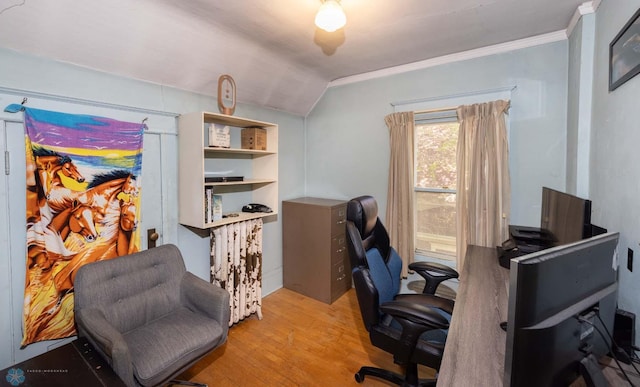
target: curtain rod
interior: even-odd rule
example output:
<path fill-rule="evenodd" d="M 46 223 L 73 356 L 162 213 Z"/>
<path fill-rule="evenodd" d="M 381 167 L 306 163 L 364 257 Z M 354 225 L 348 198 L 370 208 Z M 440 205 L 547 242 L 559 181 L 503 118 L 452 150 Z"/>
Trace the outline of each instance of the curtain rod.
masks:
<path fill-rule="evenodd" d="M 0 93 L 11 94 L 21 96 L 26 96 L 35 98 L 39 98 L 51 100 L 58 102 L 64 102 L 73 103 L 97 107 L 101 107 L 146 114 L 174 117 L 178 117 L 180 113 L 162 111 L 150 109 L 140 108 L 124 105 L 102 102 L 79 98 L 69 97 L 52 94 L 31 91 L 21 90 L 3 87 L 0 87 Z"/>
<path fill-rule="evenodd" d="M 454 111 L 454 113 L 457 109 L 457 106 L 450 106 L 452 107 L 437 108 L 431 109 L 427 109 L 414 111 L 414 114 L 437 113 L 440 112 L 450 111 Z"/>
<path fill-rule="evenodd" d="M 470 92 L 462 93 L 431 97 L 409 100 L 391 102 L 390 105 L 393 107 L 410 104 L 417 103 L 435 101 L 472 96 L 502 92 L 509 91 L 513 91 L 517 89 L 516 85 L 510 86 L 491 89 L 479 90 Z"/>

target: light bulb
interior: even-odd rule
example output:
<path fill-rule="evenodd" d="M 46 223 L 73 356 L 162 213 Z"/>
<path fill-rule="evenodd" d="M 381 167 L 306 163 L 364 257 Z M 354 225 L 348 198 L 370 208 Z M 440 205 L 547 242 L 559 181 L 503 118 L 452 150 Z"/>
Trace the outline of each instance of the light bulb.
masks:
<path fill-rule="evenodd" d="M 340 4 L 335 0 L 326 0 L 319 9 L 315 19 L 316 26 L 328 32 L 333 32 L 343 27 L 346 23 L 346 16 Z"/>

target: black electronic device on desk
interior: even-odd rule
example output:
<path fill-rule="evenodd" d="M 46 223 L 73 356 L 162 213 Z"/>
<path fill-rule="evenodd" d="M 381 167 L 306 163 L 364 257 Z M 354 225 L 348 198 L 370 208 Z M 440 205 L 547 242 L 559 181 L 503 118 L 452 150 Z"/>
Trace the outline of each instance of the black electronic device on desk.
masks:
<path fill-rule="evenodd" d="M 552 232 L 546 229 L 535 227 L 521 226 L 509 225 L 509 231 L 510 235 L 516 242 L 544 244 L 545 245 L 553 245 L 556 241 L 556 239 Z"/>
<path fill-rule="evenodd" d="M 551 233 L 545 230 L 527 227 L 514 226 L 510 226 L 510 238 L 503 242 L 502 246 L 498 246 L 498 252 L 499 264 L 503 267 L 510 268 L 510 259 L 547 249 L 555 246 L 557 242 Z M 538 230 L 541 232 L 532 231 L 523 233 L 513 232 L 514 229 L 520 230 L 525 229 Z M 524 239 L 519 235 L 525 235 Z"/>
<path fill-rule="evenodd" d="M 503 242 L 501 246 L 496 246 L 497 254 L 500 266 L 510 269 L 510 260 L 517 257 L 527 254 L 520 250 L 513 239 L 511 238 Z"/>

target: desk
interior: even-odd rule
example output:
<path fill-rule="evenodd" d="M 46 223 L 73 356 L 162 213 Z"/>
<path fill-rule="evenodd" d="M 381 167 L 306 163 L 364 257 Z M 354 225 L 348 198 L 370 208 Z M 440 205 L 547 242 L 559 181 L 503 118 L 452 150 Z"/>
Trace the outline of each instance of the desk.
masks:
<path fill-rule="evenodd" d="M 85 339 L 81 338 L 28 360 L 17 364 L 0 371 L 0 386 L 16 387 L 41 386 L 53 387 L 86 386 L 111 386 L 115 387 L 126 386 L 123 382 Z M 15 375 L 12 379 L 11 375 Z"/>
<path fill-rule="evenodd" d="M 460 275 L 460 281 L 442 362 L 437 381 L 437 386 L 503 386 L 506 333 L 499 326 L 500 322 L 507 320 L 509 276 L 509 270 L 498 265 L 496 249 L 476 246 L 468 246 L 464 267 Z"/>
<path fill-rule="evenodd" d="M 506 344 L 506 332 L 499 327 L 499 323 L 507 320 L 508 302 L 509 270 L 498 265 L 496 249 L 476 246 L 468 246 L 464 267 L 460 277 L 460 281 L 442 362 L 436 386 L 490 386 L 495 387 L 503 385 L 504 367 Z M 609 358 L 600 360 L 605 377 L 612 386 L 627 385 L 615 363 Z M 630 367 L 622 366 L 632 374 L 632 381 L 637 385 L 639 379 Z M 586 385 L 580 377 L 571 387 Z"/>

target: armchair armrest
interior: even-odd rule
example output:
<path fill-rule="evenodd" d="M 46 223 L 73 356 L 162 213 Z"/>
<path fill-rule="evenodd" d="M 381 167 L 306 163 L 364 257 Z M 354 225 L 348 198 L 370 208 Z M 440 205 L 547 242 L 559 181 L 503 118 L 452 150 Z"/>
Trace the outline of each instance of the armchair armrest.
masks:
<path fill-rule="evenodd" d="M 448 266 L 434 262 L 427 262 L 421 261 L 409 264 L 409 270 L 413 270 L 423 277 L 426 281 L 426 284 L 423 293 L 428 294 L 434 294 L 437 287 L 442 281 L 453 278 L 458 278 L 459 276 L 458 272 L 452 268 Z"/>
<path fill-rule="evenodd" d="M 200 312 L 213 319 L 219 322 L 223 330 L 223 343 L 227 336 L 230 318 L 230 296 L 228 292 L 196 276 L 189 272 L 186 272 L 181 283 L 181 302 L 190 309 Z"/>
<path fill-rule="evenodd" d="M 95 309 L 80 309 L 75 311 L 75 319 L 80 332 L 95 346 L 98 351 L 107 356 L 110 364 L 117 375 L 128 385 L 135 385 L 133 378 L 133 372 L 130 352 L 127 344 L 122 334 L 113 327 L 106 319 L 102 311 Z"/>
<path fill-rule="evenodd" d="M 381 311 L 390 315 L 402 326 L 402 332 L 400 340 L 400 350 L 394 353 L 394 361 L 398 364 L 407 364 L 420 337 L 425 331 L 440 329 L 449 329 L 449 323 L 446 318 L 432 308 L 427 306 L 405 301 L 392 301 L 382 304 L 380 307 Z"/>

